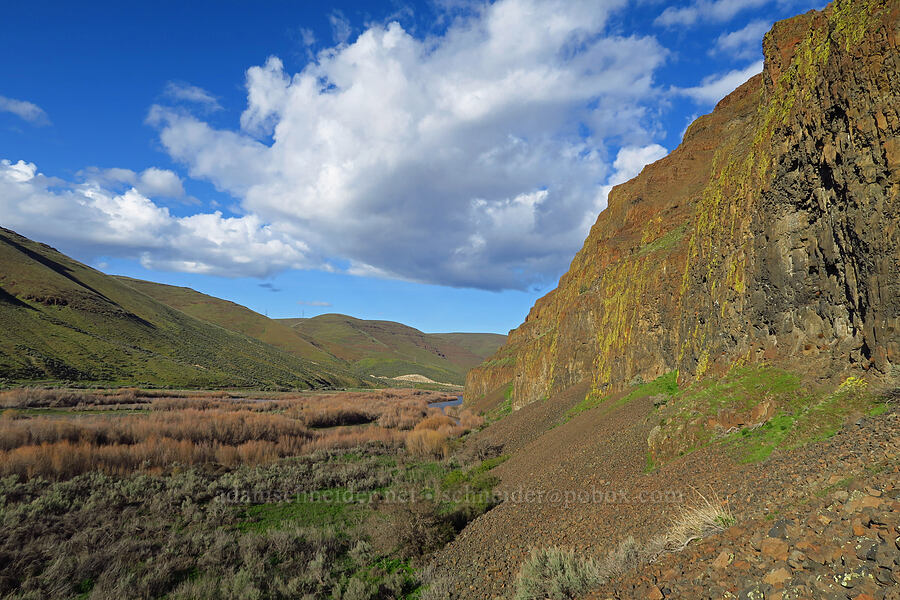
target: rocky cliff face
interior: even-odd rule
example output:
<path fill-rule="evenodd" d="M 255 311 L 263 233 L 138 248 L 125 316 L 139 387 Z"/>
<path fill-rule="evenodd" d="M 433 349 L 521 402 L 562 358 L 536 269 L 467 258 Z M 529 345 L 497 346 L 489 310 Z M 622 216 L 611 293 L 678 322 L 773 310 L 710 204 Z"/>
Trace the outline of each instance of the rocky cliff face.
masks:
<path fill-rule="evenodd" d="M 888 379 L 900 376 L 900 255 L 900 3 L 896 0 L 837 0 L 822 12 L 812 12 L 777 24 L 764 40 L 765 70 L 721 102 L 713 112 L 692 124 L 678 149 L 611 193 L 608 208 L 601 214 L 557 289 L 540 299 L 494 358 L 469 373 L 465 394 L 470 400 L 511 382 L 515 407 L 532 402 L 587 379 L 596 395 L 620 389 L 637 378 L 648 380 L 676 369 L 683 380 L 723 371 L 736 363 L 780 361 L 826 377 L 857 368 Z"/>

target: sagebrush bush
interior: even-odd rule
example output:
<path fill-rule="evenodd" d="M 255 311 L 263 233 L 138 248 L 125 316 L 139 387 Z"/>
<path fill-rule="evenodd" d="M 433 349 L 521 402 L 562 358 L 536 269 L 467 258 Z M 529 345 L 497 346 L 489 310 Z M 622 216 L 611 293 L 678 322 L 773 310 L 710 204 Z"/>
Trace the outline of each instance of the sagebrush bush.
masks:
<path fill-rule="evenodd" d="M 372 490 L 402 481 L 386 455 L 361 448 L 353 462 L 345 462 L 341 453 L 326 452 L 261 467 L 245 467 L 219 474 L 191 469 L 166 475 L 131 475 L 122 477 L 93 472 L 60 482 L 12 477 L 0 478 L 0 556 L 10 560 L 0 561 L 0 598 L 69 598 L 79 596 L 105 598 L 267 598 L 282 599 L 332 597 L 334 590 L 347 591 L 346 583 L 357 573 L 365 573 L 364 580 L 372 583 L 368 590 L 380 598 L 405 597 L 415 586 L 407 571 L 394 573 L 371 566 L 376 553 L 349 525 L 340 527 L 288 518 L 268 524 L 247 519 L 247 504 L 224 501 L 235 489 L 268 491 L 275 485 L 293 493 L 338 486 Z M 444 526 L 433 506 L 422 513 L 382 512 L 381 530 L 404 532 L 404 544 L 412 553 L 417 543 L 431 549 L 437 538 L 430 528 Z"/>
<path fill-rule="evenodd" d="M 454 532 L 452 527 L 434 502 L 427 500 L 387 504 L 381 507 L 373 522 L 368 525 L 373 529 L 372 538 L 381 551 L 387 553 L 395 553 L 404 558 L 409 558 L 427 555 L 436 550 L 452 539 Z M 385 523 L 391 523 L 390 527 L 385 527 Z"/>
<path fill-rule="evenodd" d="M 580 557 L 571 550 L 561 550 L 557 548 L 548 548 L 534 551 L 521 567 L 516 585 L 516 600 L 534 600 L 546 598 L 578 598 L 588 591 L 598 588 L 609 582 L 639 569 L 657 556 L 663 548 L 661 541 L 656 539 L 641 544 L 630 536 L 622 541 L 605 555 L 602 560 Z"/>
<path fill-rule="evenodd" d="M 578 556 L 573 550 L 552 547 L 532 550 L 531 554 L 522 565 L 516 581 L 515 600 L 566 600 L 578 598 L 604 582 L 599 565 L 592 559 Z"/>
<path fill-rule="evenodd" d="M 658 552 L 658 544 L 653 541 L 641 544 L 630 535 L 617 545 L 614 549 L 609 551 L 600 564 L 601 575 L 605 580 L 615 579 L 636 570 L 652 559 Z"/>

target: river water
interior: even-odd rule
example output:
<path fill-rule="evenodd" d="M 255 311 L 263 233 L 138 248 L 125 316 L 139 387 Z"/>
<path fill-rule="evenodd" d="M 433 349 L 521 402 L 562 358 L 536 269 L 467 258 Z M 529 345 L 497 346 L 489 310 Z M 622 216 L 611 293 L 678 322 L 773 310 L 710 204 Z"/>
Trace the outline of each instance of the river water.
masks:
<path fill-rule="evenodd" d="M 458 406 L 463 403 L 463 399 L 462 395 L 458 395 L 456 400 L 445 401 L 430 403 L 428 407 L 435 407 L 440 409 L 442 413 L 445 413 L 445 408 L 449 406 Z"/>

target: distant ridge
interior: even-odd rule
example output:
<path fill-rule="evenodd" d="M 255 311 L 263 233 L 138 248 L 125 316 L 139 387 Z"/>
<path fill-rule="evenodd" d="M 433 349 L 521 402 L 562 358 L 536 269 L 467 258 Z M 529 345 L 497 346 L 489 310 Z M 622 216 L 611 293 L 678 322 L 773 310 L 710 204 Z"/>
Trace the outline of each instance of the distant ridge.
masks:
<path fill-rule="evenodd" d="M 389 321 L 369 321 L 339 314 L 328 314 L 310 318 L 270 319 L 236 303 L 206 295 L 189 288 L 173 286 L 123 277 L 116 277 L 120 281 L 160 302 L 194 317 L 260 340 L 296 356 L 360 378 L 372 377 L 392 379 L 399 376 L 414 374 L 432 381 L 463 385 L 467 371 L 495 351 L 507 339 L 504 335 L 475 333 L 450 333 L 428 334 L 403 324 Z"/>
<path fill-rule="evenodd" d="M 507 339 L 505 335 L 482 333 L 448 333 L 426 334 L 417 329 L 392 321 L 364 320 L 340 314 L 327 314 L 307 319 L 287 319 L 283 320 L 307 340 L 347 363 L 354 372 L 363 375 L 392 378 L 412 374 L 418 374 L 435 381 L 463 385 L 467 370 L 479 364 Z"/>
<path fill-rule="evenodd" d="M 239 387 L 301 389 L 372 385 L 368 380 L 345 370 L 290 353 L 252 337 L 197 319 L 162 303 L 124 282 L 69 258 L 49 246 L 31 240 L 7 229 L 0 228 L 0 381 L 8 383 L 51 382 L 108 385 L 132 385 L 166 387 Z"/>

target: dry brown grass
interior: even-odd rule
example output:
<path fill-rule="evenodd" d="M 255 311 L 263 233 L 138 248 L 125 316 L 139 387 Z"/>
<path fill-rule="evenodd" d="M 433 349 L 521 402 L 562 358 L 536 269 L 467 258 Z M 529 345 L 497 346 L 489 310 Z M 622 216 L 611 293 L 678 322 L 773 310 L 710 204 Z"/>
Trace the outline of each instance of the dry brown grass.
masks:
<path fill-rule="evenodd" d="M 443 458 L 448 454 L 449 448 L 449 436 L 443 432 L 430 429 L 419 429 L 408 433 L 405 440 L 407 450 L 415 456 L 426 458 Z"/>
<path fill-rule="evenodd" d="M 440 413 L 436 413 L 428 416 L 415 425 L 414 431 L 419 431 L 428 429 L 438 431 L 444 429 L 452 429 L 456 426 L 456 422 L 453 418 Z"/>
<path fill-rule="evenodd" d="M 103 406 L 119 404 L 141 404 L 149 401 L 139 396 L 134 389 L 123 389 L 112 393 L 90 392 L 79 390 L 33 388 L 20 388 L 0 392 L 0 407 L 7 408 L 52 408 L 86 406 Z"/>
<path fill-rule="evenodd" d="M 712 493 L 707 497 L 697 491 L 698 500 L 695 504 L 685 507 L 672 521 L 664 537 L 662 544 L 667 550 L 676 551 L 683 549 L 693 541 L 703 538 L 709 535 L 723 531 L 735 523 L 735 518 L 727 502 L 720 499 Z"/>
<path fill-rule="evenodd" d="M 484 418 L 467 409 L 463 409 L 459 414 L 459 418 L 460 420 L 459 425 L 467 430 L 475 429 L 481 427 L 484 423 Z"/>
<path fill-rule="evenodd" d="M 78 408 L 101 405 L 108 400 L 140 402 L 144 394 L 138 390 L 93 394 L 54 390 L 8 391 L 6 400 L 33 408 L 69 406 L 73 413 L 39 415 L 8 409 L 0 416 L 0 475 L 15 474 L 26 477 L 68 478 L 94 469 L 118 474 L 141 470 L 165 469 L 175 464 L 192 465 L 211 463 L 232 467 L 242 464 L 268 464 L 283 457 L 302 455 L 318 450 L 347 449 L 373 444 L 394 448 L 405 446 L 417 456 L 442 457 L 448 452 L 449 440 L 481 422 L 463 410 L 460 423 L 428 406 L 429 401 L 445 400 L 447 395 L 416 390 L 378 390 L 373 392 L 321 394 L 285 394 L 263 399 L 232 397 L 220 392 L 201 395 L 153 398 L 148 412 L 141 414 L 110 414 L 74 416 Z"/>

